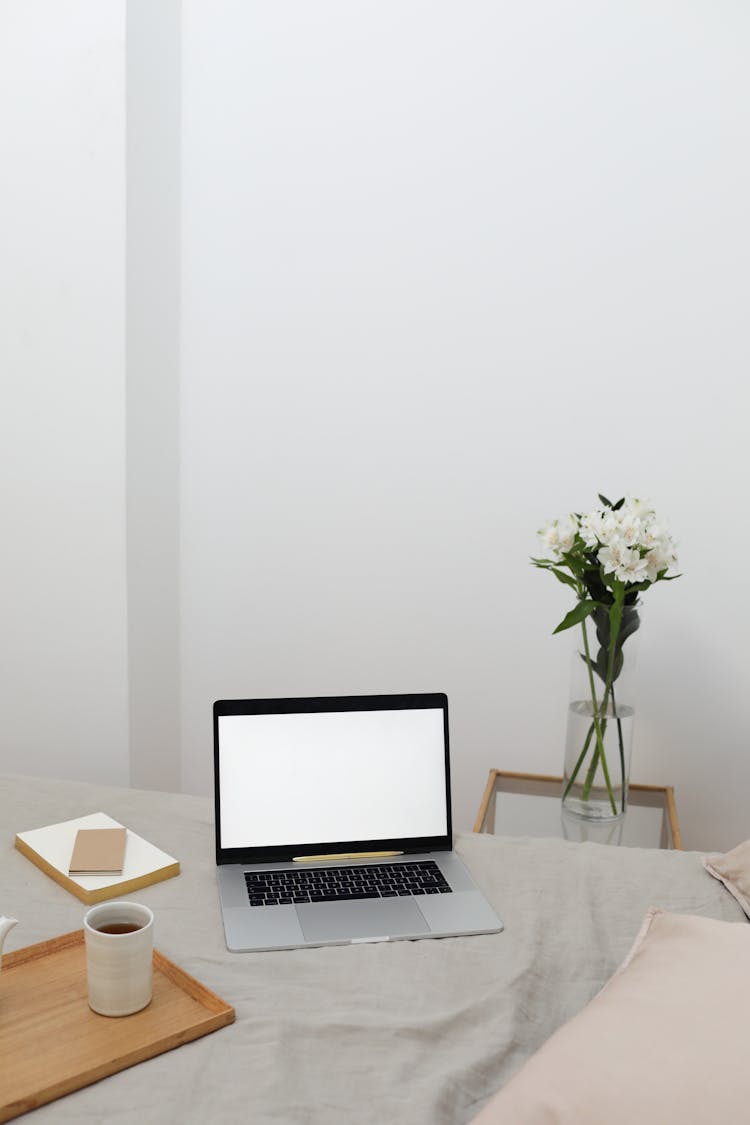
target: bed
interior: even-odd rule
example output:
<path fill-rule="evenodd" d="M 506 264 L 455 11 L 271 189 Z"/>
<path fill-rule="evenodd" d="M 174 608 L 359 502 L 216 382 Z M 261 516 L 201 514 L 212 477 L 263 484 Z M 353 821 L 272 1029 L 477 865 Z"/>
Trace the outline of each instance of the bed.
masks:
<path fill-rule="evenodd" d="M 457 850 L 506 924 L 504 933 L 475 937 L 320 948 L 260 954 L 229 954 L 224 945 L 213 858 L 213 805 L 210 799 L 7 775 L 0 779 L 0 912 L 21 920 L 6 940 L 6 952 L 79 928 L 85 907 L 13 849 L 16 832 L 102 810 L 180 860 L 183 873 L 132 895 L 155 911 L 155 947 L 236 1008 L 234 1024 L 32 1111 L 24 1120 L 63 1122 L 107 1120 L 138 1123 L 247 1121 L 285 1125 L 458 1125 L 470 1121 L 559 1027 L 584 1008 L 627 956 L 649 907 L 744 924 L 744 911 L 719 881 L 708 874 L 698 853 L 610 847 L 553 840 L 465 834 L 456 837 Z"/>

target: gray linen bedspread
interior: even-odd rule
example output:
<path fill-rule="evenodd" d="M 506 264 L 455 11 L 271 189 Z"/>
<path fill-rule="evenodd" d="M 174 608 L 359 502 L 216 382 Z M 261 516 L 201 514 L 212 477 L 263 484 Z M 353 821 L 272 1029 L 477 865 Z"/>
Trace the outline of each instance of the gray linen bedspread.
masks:
<path fill-rule="evenodd" d="M 14 850 L 14 833 L 97 811 L 106 812 L 182 861 L 182 875 L 131 895 L 155 910 L 155 946 L 237 1009 L 235 1024 L 31 1112 L 25 1121 L 134 1123 L 235 1122 L 282 1125 L 456 1125 L 470 1121 L 484 1103 L 557 1028 L 586 1004 L 625 957 L 649 905 L 744 923 L 744 915 L 729 893 L 703 870 L 699 854 L 624 848 L 552 840 L 461 835 L 456 848 L 507 925 L 498 935 L 234 955 L 225 949 L 215 881 L 212 803 L 209 799 L 40 779 L 0 777 L 0 912 L 21 919 L 6 941 L 6 952 L 80 927 L 84 906 Z"/>

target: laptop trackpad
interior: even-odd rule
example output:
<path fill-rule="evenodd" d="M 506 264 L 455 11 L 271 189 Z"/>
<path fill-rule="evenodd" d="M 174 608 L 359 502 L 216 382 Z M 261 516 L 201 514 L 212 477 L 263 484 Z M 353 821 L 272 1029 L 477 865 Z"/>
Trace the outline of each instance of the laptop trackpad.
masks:
<path fill-rule="evenodd" d="M 376 901 L 360 900 L 345 902 L 311 903 L 295 907 L 306 941 L 342 941 L 360 938 L 385 938 L 393 936 L 418 935 L 429 933 L 430 929 L 414 900 L 406 897 L 380 899 Z"/>

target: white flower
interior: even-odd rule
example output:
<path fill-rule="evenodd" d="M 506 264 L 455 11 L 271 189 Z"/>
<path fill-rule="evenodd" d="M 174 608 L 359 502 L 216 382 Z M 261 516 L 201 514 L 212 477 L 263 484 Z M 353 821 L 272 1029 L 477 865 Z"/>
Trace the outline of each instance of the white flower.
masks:
<path fill-rule="evenodd" d="M 678 561 L 673 541 L 667 535 L 651 549 L 645 557 L 647 566 L 646 573 L 648 580 L 652 582 L 656 581 L 659 573 L 668 569 L 677 567 Z"/>
<path fill-rule="evenodd" d="M 594 548 L 598 541 L 598 532 L 601 512 L 594 510 L 581 518 L 579 530 L 582 538 L 588 548 Z"/>
<path fill-rule="evenodd" d="M 614 538 L 609 546 L 602 547 L 599 551 L 597 557 L 605 572 L 614 574 L 617 579 L 625 583 L 637 583 L 645 579 L 647 568 L 647 559 L 641 556 L 640 552 L 627 546 L 622 539 Z"/>
<path fill-rule="evenodd" d="M 603 546 L 598 552 L 597 557 L 600 564 L 606 573 L 610 573 L 615 572 L 618 567 L 622 565 L 623 561 L 631 552 L 623 543 L 616 539 L 607 546 Z"/>
<path fill-rule="evenodd" d="M 657 546 L 665 537 L 665 532 L 654 518 L 644 525 L 641 534 L 641 545 L 646 548 L 651 548 Z"/>
<path fill-rule="evenodd" d="M 642 546 L 661 561 L 658 569 L 662 570 L 666 568 L 676 568 L 678 564 L 676 545 L 672 537 L 664 527 L 653 520 L 646 528 L 641 538 Z"/>
<path fill-rule="evenodd" d="M 640 518 L 629 508 L 625 506 L 617 513 L 618 536 L 627 547 L 632 547 L 639 543 L 642 529 L 642 523 Z"/>
<path fill-rule="evenodd" d="M 646 521 L 654 516 L 654 512 L 649 501 L 628 496 L 625 500 L 623 508 L 628 510 L 636 517 L 644 521 Z"/>
<path fill-rule="evenodd" d="M 621 582 L 635 584 L 645 580 L 647 576 L 647 558 L 641 556 L 639 551 L 629 550 L 628 555 L 616 570 L 615 575 Z"/>
<path fill-rule="evenodd" d="M 618 533 L 618 523 L 616 514 L 610 508 L 595 508 L 580 520 L 580 533 L 587 547 L 593 548 L 600 544 L 607 545 Z"/>
<path fill-rule="evenodd" d="M 544 526 L 539 532 L 539 536 L 543 544 L 556 560 L 560 559 L 564 553 L 570 551 L 573 545 L 578 527 L 578 519 L 572 515 L 562 519 L 552 521 Z"/>
<path fill-rule="evenodd" d="M 545 559 L 531 559 L 536 566 L 550 569 L 550 560 L 570 571 L 571 578 L 558 572 L 558 576 L 573 586 L 579 599 L 590 598 L 605 605 L 621 602 L 623 587 L 632 601 L 638 591 L 666 577 L 678 577 L 667 573 L 678 566 L 676 545 L 648 501 L 629 496 L 613 505 L 603 500 L 584 515 L 571 515 L 547 523 L 538 534 L 545 549 Z M 568 627 L 566 617 L 557 630 Z"/>

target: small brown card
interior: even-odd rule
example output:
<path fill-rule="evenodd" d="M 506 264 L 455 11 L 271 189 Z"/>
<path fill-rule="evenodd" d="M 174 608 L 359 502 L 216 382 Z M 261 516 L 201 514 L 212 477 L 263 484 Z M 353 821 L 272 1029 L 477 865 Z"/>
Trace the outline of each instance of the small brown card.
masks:
<path fill-rule="evenodd" d="M 117 875 L 122 874 L 126 841 L 126 829 L 122 827 L 103 829 L 80 829 L 77 834 L 70 862 L 69 875 L 95 875 L 106 874 Z"/>

